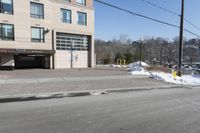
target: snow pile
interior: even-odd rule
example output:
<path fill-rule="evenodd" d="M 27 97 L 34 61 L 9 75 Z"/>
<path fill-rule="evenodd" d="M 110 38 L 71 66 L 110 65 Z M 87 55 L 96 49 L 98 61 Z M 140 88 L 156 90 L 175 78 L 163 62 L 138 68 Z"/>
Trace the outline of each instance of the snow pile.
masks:
<path fill-rule="evenodd" d="M 200 76 L 188 75 L 184 75 L 181 77 L 178 76 L 174 77 L 173 76 L 171 73 L 157 72 L 150 72 L 146 71 L 143 67 L 149 66 L 149 65 L 143 62 L 142 63 L 142 67 L 140 67 L 140 62 L 135 62 L 137 63 L 133 63 L 129 65 L 128 64 L 128 69 L 132 75 L 146 75 L 154 79 L 166 82 L 171 83 L 182 85 L 200 85 Z"/>
<path fill-rule="evenodd" d="M 128 65 L 128 68 L 131 68 L 136 66 L 140 66 L 140 61 L 136 62 L 135 62 Z M 149 65 L 147 63 L 143 62 L 141 62 L 141 66 L 144 67 L 148 67 Z"/>
<path fill-rule="evenodd" d="M 111 67 L 116 68 L 118 68 L 122 66 L 120 65 L 119 65 L 111 64 Z"/>
<path fill-rule="evenodd" d="M 110 66 L 114 68 L 119 68 L 128 67 L 125 65 L 119 65 L 111 64 Z"/>
<path fill-rule="evenodd" d="M 141 68 L 140 66 L 140 62 L 136 62 L 134 63 L 129 64 L 127 70 L 132 72 L 130 73 L 133 75 L 145 75 L 150 76 L 150 73 L 143 68 L 144 67 L 150 66 L 144 62 L 141 62 Z"/>
<path fill-rule="evenodd" d="M 151 74 L 147 71 L 145 70 L 141 67 L 132 67 L 131 70 L 131 74 L 134 75 L 145 75 L 150 76 Z"/>
<path fill-rule="evenodd" d="M 140 61 L 137 62 L 129 64 L 127 70 L 129 71 L 133 71 L 138 72 L 136 71 L 147 72 L 142 68 L 144 67 L 148 67 L 149 65 L 144 62 L 141 62 L 141 68 L 140 65 Z M 145 74 L 146 74 L 146 73 L 145 72 Z"/>
<path fill-rule="evenodd" d="M 184 75 L 181 77 L 178 76 L 174 78 L 172 75 L 173 74 L 168 73 L 158 72 L 152 72 L 151 75 L 151 77 L 157 80 L 165 81 L 165 82 L 177 84 L 184 85 L 200 85 L 200 78 L 192 76 L 193 75 Z"/>

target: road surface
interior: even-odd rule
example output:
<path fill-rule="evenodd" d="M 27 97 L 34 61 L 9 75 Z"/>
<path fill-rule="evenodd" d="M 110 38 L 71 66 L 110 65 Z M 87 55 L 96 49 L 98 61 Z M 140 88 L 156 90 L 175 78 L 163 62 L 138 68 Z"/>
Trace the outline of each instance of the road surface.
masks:
<path fill-rule="evenodd" d="M 99 96 L 93 96 L 57 99 L 33 101 L 10 103 L 4 103 L 0 104 L 0 133 L 200 133 L 200 89 L 196 88 L 197 89 L 180 89 L 160 90 L 142 91 L 110 94 Z"/>

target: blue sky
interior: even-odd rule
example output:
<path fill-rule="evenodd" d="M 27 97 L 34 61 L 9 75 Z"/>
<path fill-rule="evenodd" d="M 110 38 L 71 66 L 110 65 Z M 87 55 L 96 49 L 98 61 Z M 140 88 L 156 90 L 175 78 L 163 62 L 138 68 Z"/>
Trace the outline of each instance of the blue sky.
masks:
<path fill-rule="evenodd" d="M 95 10 L 95 38 L 103 39 L 106 40 L 110 40 L 114 38 L 118 38 L 120 34 L 127 34 L 130 39 L 137 40 L 140 38 L 147 37 L 161 37 L 169 39 L 179 35 L 179 29 L 171 27 L 151 21 L 135 16 L 125 13 L 120 11 L 95 2 L 94 4 Z M 101 0 L 107 2 L 138 13 L 171 23 L 176 24 L 174 25 L 179 25 L 179 17 L 159 9 L 151 6 L 145 3 L 140 0 Z M 185 17 L 198 27 L 200 27 L 200 0 L 185 0 Z M 181 6 L 181 0 L 146 0 L 155 3 L 163 7 L 167 8 L 176 12 L 180 14 Z M 185 22 L 185 28 L 200 35 L 200 31 L 194 28 Z M 195 38 L 197 37 L 188 33 L 184 32 L 184 36 L 188 39 L 191 38 Z"/>

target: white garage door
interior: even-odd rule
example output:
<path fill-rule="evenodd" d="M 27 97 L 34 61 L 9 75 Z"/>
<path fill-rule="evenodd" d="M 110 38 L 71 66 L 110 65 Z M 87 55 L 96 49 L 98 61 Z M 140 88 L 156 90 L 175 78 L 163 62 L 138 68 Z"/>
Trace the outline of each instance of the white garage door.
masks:
<path fill-rule="evenodd" d="M 56 68 L 87 68 L 88 66 L 88 36 L 80 35 L 74 35 L 61 33 L 57 33 L 56 47 L 55 62 L 56 62 L 55 65 Z"/>

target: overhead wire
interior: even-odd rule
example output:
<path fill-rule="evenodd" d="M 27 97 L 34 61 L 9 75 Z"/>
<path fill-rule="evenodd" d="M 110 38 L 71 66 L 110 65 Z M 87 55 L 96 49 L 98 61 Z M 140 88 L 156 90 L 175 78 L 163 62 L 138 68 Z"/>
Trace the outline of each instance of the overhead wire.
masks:
<path fill-rule="evenodd" d="M 177 28 L 181 29 L 180 28 L 180 26 L 167 22 L 157 19 L 151 17 L 138 13 L 128 10 L 112 4 L 105 2 L 101 0 L 94 0 L 94 1 L 107 6 L 117 9 L 121 11 L 123 11 L 132 15 L 144 18 L 152 21 L 166 25 Z M 200 38 L 200 35 L 197 34 L 187 29 L 184 29 L 185 31 L 191 34 Z"/>
<path fill-rule="evenodd" d="M 170 13 L 176 15 L 180 17 L 181 15 L 178 13 L 167 8 L 161 6 L 155 3 L 145 0 L 139 0 L 145 3 L 160 9 L 162 10 Z M 185 18 L 183 19 L 189 24 L 195 28 L 200 31 L 200 28 L 191 22 L 189 19 Z"/>

